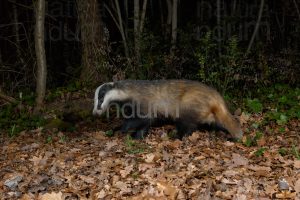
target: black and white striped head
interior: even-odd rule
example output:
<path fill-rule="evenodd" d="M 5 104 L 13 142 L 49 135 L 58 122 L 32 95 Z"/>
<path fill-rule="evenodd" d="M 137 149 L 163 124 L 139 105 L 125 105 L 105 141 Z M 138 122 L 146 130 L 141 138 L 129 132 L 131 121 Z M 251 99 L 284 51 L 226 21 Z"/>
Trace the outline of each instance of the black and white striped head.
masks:
<path fill-rule="evenodd" d="M 120 101 L 125 100 L 128 96 L 125 92 L 120 89 L 116 88 L 114 82 L 108 82 L 110 83 L 105 83 L 98 87 L 95 92 L 94 100 L 94 104 L 93 115 L 100 115 L 104 113 L 107 109 L 109 105 L 112 101 Z"/>

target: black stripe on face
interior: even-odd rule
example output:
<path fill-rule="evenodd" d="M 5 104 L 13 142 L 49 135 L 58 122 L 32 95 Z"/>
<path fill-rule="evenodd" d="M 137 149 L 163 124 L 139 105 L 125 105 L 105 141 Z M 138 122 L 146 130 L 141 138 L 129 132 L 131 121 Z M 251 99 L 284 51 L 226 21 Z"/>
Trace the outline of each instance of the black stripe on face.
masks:
<path fill-rule="evenodd" d="M 115 87 L 111 84 L 105 84 L 105 86 L 104 84 L 99 92 L 98 98 L 99 100 L 99 105 L 100 105 L 102 104 L 106 93 L 114 88 Z"/>

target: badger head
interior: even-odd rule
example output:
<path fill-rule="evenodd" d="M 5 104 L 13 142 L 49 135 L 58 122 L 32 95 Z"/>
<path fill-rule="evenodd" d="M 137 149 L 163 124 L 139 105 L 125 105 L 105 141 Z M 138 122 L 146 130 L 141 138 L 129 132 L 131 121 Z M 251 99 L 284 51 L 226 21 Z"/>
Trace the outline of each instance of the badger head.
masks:
<path fill-rule="evenodd" d="M 122 90 L 115 87 L 115 83 L 113 82 L 108 82 L 110 83 L 105 83 L 100 86 L 95 90 L 94 103 L 93 115 L 100 115 L 104 113 L 107 109 L 109 105 L 112 101 L 120 101 L 125 100 L 128 96 L 125 91 Z"/>

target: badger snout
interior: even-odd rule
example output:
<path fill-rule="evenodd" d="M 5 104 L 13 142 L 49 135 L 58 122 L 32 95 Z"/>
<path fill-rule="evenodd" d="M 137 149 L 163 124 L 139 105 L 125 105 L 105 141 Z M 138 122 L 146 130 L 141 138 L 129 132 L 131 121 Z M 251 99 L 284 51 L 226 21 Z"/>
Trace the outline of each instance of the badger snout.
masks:
<path fill-rule="evenodd" d="M 93 110 L 93 115 L 96 116 L 98 115 L 99 117 L 103 112 L 103 110 Z"/>

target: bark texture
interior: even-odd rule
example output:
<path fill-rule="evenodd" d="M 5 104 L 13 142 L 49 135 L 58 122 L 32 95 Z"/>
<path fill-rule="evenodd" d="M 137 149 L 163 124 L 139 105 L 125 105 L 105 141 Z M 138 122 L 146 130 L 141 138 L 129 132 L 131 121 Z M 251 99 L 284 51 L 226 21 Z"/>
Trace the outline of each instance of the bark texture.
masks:
<path fill-rule="evenodd" d="M 44 36 L 45 30 L 44 32 L 45 12 L 45 0 L 38 0 L 36 4 L 35 15 L 36 20 L 35 27 L 35 47 L 37 62 L 37 73 L 36 94 L 37 94 L 36 101 L 36 105 L 35 110 L 38 111 L 42 108 L 44 101 L 46 89 L 47 68 L 46 63 L 46 56 L 45 51 Z"/>
<path fill-rule="evenodd" d="M 77 0 L 78 12 L 80 24 L 81 33 L 82 49 L 82 68 L 80 80 L 84 82 L 94 83 L 104 81 L 106 80 L 105 49 L 103 46 L 104 42 L 104 36 L 103 23 L 101 18 L 101 14 L 99 11 L 99 6 L 97 0 Z"/>

